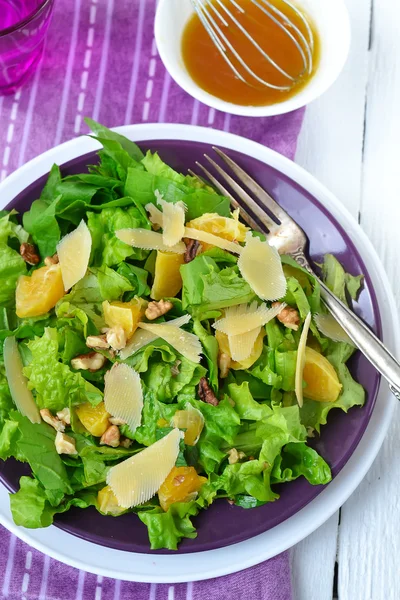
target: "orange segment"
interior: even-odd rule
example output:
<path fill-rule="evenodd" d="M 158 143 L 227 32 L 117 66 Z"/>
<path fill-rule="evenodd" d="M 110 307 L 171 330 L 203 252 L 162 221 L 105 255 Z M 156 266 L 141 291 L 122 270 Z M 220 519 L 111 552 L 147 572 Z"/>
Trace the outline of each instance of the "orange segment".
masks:
<path fill-rule="evenodd" d="M 127 339 L 129 339 L 137 329 L 138 324 L 144 313 L 145 308 L 145 304 L 141 299 L 135 298 L 129 302 L 125 302 L 115 301 L 110 303 L 106 301 L 103 302 L 103 312 L 105 321 L 108 327 L 120 326 L 124 329 Z"/>
<path fill-rule="evenodd" d="M 230 241 L 244 242 L 246 234 L 248 230 L 246 226 L 239 222 L 238 218 L 239 216 L 237 210 L 233 214 L 232 218 L 223 217 L 215 213 L 207 213 L 187 223 L 187 227 L 207 232 Z M 204 251 L 212 247 L 212 245 L 202 242 L 202 247 Z"/>
<path fill-rule="evenodd" d="M 97 499 L 99 511 L 104 514 L 110 514 L 108 515 L 118 516 L 126 510 L 118 505 L 118 501 L 110 486 L 106 486 L 100 490 L 99 490 Z"/>
<path fill-rule="evenodd" d="M 44 314 L 53 308 L 56 304 L 65 294 L 60 264 L 42 267 L 34 271 L 31 276 L 22 276 L 19 278 L 16 290 L 16 312 L 18 317 L 22 318 L 39 316 Z"/>
<path fill-rule="evenodd" d="M 173 426 L 185 430 L 184 439 L 186 445 L 192 446 L 196 445 L 204 426 L 204 418 L 201 412 L 188 403 L 185 410 L 178 410 L 173 417 Z"/>
<path fill-rule="evenodd" d="M 101 437 L 105 432 L 109 426 L 109 420 L 110 414 L 106 411 L 104 401 L 94 407 L 89 403 L 80 404 L 76 409 L 77 416 L 86 429 L 95 437 Z"/>
<path fill-rule="evenodd" d="M 233 360 L 230 367 L 234 370 L 245 370 L 250 368 L 258 359 L 261 355 L 263 348 L 263 341 L 265 334 L 265 330 L 266 329 L 262 328 L 255 342 L 252 352 L 248 358 L 239 362 Z M 215 336 L 216 337 L 219 347 L 220 352 L 231 356 L 231 354 L 228 337 L 227 335 L 217 330 Z"/>
<path fill-rule="evenodd" d="M 307 384 L 303 391 L 305 397 L 320 402 L 335 402 L 340 394 L 342 387 L 334 368 L 328 360 L 322 355 L 311 348 L 307 346 L 306 351 L 306 361 L 303 373 L 303 379 Z"/>
<path fill-rule="evenodd" d="M 157 254 L 155 266 L 155 273 L 153 285 L 151 291 L 151 299 L 158 300 L 168 297 L 175 297 L 181 289 L 182 285 L 182 280 L 180 272 L 180 267 L 184 262 L 184 254 L 166 253 L 168 252 L 157 251 Z"/>
<path fill-rule="evenodd" d="M 164 511 L 167 511 L 171 505 L 177 502 L 186 502 L 195 498 L 202 485 L 207 482 L 207 478 L 198 475 L 194 467 L 174 467 L 159 489 L 158 494 L 160 504 Z"/>

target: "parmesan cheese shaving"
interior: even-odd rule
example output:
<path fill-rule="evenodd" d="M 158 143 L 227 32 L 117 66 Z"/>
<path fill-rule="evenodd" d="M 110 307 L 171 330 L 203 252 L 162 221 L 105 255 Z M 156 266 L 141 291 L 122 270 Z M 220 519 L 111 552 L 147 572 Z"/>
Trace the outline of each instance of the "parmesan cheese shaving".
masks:
<path fill-rule="evenodd" d="M 179 243 L 184 235 L 185 227 L 185 214 L 184 205 L 179 202 L 175 203 L 167 202 L 159 198 L 158 203 L 162 207 L 163 226 L 163 241 L 166 246 L 171 247 Z"/>
<path fill-rule="evenodd" d="M 158 250 L 166 252 L 172 252 L 178 254 L 184 254 L 186 250 L 185 242 L 180 242 L 173 246 L 168 246 L 164 243 L 162 234 L 154 231 L 138 228 L 136 229 L 122 229 L 115 232 L 115 235 L 123 242 L 134 247 L 150 250 Z"/>
<path fill-rule="evenodd" d="M 261 327 L 258 327 L 248 332 L 238 335 L 234 335 L 228 336 L 228 341 L 230 350 L 230 354 L 233 360 L 238 362 L 246 360 L 250 357 L 252 352 L 254 348 L 255 343 L 259 334 L 261 330 Z"/>
<path fill-rule="evenodd" d="M 137 329 L 135 333 L 127 345 L 120 351 L 119 355 L 122 360 L 124 360 L 137 352 L 142 348 L 160 337 L 149 331 L 142 329 Z M 172 320 L 164 324 L 170 326 L 181 327 L 189 322 L 192 317 L 188 314 Z"/>
<path fill-rule="evenodd" d="M 354 346 L 354 343 L 345 331 L 331 314 L 315 314 L 314 319 L 315 323 L 319 331 L 324 335 L 330 339 L 337 342 L 342 342 L 350 344 Z"/>
<path fill-rule="evenodd" d="M 303 405 L 303 373 L 305 365 L 306 359 L 306 350 L 307 338 L 310 326 L 312 316 L 310 311 L 307 316 L 304 322 L 297 353 L 296 371 L 295 378 L 295 392 L 298 404 L 301 408 Z"/>
<path fill-rule="evenodd" d="M 236 254 L 240 254 L 243 248 L 238 244 L 213 234 L 193 228 L 185 227 L 184 233 L 183 237 L 196 240 L 222 249 Z"/>
<path fill-rule="evenodd" d="M 149 214 L 149 219 L 151 223 L 156 227 L 154 228 L 162 228 L 163 226 L 163 213 L 152 203 L 148 203 L 145 207 L 146 210 Z"/>
<path fill-rule="evenodd" d="M 33 423 L 37 424 L 41 422 L 40 414 L 32 393 L 28 387 L 28 380 L 23 374 L 23 365 L 15 337 L 11 336 L 4 339 L 4 362 L 6 375 L 10 390 L 11 396 L 17 408 L 21 414 L 29 419 Z"/>
<path fill-rule="evenodd" d="M 214 328 L 230 336 L 236 336 L 242 334 L 244 334 L 264 325 L 274 318 L 287 306 L 284 302 L 278 306 L 273 308 L 268 308 L 265 303 L 261 305 L 254 311 L 251 305 L 247 311 L 243 311 L 235 314 L 230 313 L 225 317 L 216 321 L 213 325 Z"/>
<path fill-rule="evenodd" d="M 68 290 L 85 276 L 89 264 L 92 242 L 91 235 L 86 223 L 82 220 L 78 227 L 70 233 L 63 237 L 57 246 L 57 252 L 65 291 Z"/>
<path fill-rule="evenodd" d="M 143 395 L 140 377 L 138 373 L 128 365 L 121 363 L 115 363 L 111 369 L 106 373 L 105 378 L 104 401 L 106 410 L 113 417 L 123 420 L 128 426 L 132 433 L 140 426 L 143 406 Z"/>
<path fill-rule="evenodd" d="M 202 347 L 199 339 L 196 335 L 187 332 L 175 326 L 171 325 L 161 324 L 139 323 L 139 327 L 150 332 L 163 339 L 189 360 L 196 363 L 200 363 L 200 356 L 202 352 Z"/>
<path fill-rule="evenodd" d="M 174 466 L 178 457 L 180 440 L 183 435 L 176 427 L 164 437 L 147 448 L 111 468 L 107 476 L 107 482 L 117 499 L 119 506 L 127 509 L 145 503 L 154 496 Z"/>
<path fill-rule="evenodd" d="M 238 260 L 238 266 L 241 274 L 260 299 L 272 301 L 281 299 L 286 293 L 287 284 L 279 254 L 277 250 L 266 242 L 262 241 L 248 232 L 246 235 L 246 244 L 242 251 Z"/>

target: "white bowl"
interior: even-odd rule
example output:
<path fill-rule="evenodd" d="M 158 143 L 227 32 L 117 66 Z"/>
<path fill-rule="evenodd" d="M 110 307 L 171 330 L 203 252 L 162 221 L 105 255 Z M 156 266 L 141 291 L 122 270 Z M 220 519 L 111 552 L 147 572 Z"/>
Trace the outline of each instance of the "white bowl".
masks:
<path fill-rule="evenodd" d="M 285 101 L 266 106 L 243 106 L 224 101 L 210 94 L 197 85 L 186 70 L 181 53 L 181 44 L 182 34 L 186 24 L 194 11 L 190 0 L 159 0 L 155 21 L 155 38 L 160 56 L 167 70 L 176 83 L 192 96 L 203 103 L 220 111 L 238 115 L 258 117 L 271 116 L 286 113 L 307 105 L 321 95 L 335 82 L 343 68 L 349 52 L 351 35 L 349 16 L 344 0 L 296 0 L 296 4 L 304 9 L 313 19 L 321 38 L 321 58 L 319 67 L 315 75 L 306 87 L 299 91 L 296 95 Z"/>
<path fill-rule="evenodd" d="M 99 546 L 52 526 L 48 528 L 32 530 L 16 526 L 11 516 L 8 492 L 0 483 L 0 523 L 28 544 L 57 560 L 98 575 L 127 580 L 155 583 L 171 583 L 193 581 L 221 576 L 244 569 L 268 559 L 291 547 L 316 529 L 338 510 L 363 479 L 376 456 L 392 419 L 397 402 L 387 386 L 382 383 L 369 423 L 359 444 L 342 470 L 318 496 L 293 516 L 266 532 L 240 543 L 214 550 L 175 555 L 132 553 Z M 381 314 L 384 344 L 391 348 L 396 356 L 400 354 L 400 326 L 394 297 L 382 265 L 369 239 L 343 205 L 321 184 L 299 166 L 283 156 L 260 144 L 232 134 L 213 129 L 183 125 L 158 123 L 124 126 L 116 130 L 133 141 L 170 140 L 195 141 L 241 152 L 253 157 L 277 170 L 306 190 L 320 201 L 348 233 L 359 252 L 372 281 L 376 293 Z M 48 173 L 54 163 L 62 164 L 100 148 L 98 142 L 89 137 L 82 137 L 67 142 L 40 155 L 13 173 L 0 184 L 0 210 L 40 177 Z"/>

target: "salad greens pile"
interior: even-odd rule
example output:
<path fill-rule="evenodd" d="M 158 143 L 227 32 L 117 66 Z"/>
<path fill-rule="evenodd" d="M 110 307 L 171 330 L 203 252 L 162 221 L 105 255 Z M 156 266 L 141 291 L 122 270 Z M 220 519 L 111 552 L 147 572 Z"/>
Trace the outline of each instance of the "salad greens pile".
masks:
<path fill-rule="evenodd" d="M 65 177 L 54 164 L 40 197 L 20 219 L 15 211 L 0 213 L 0 442 L 0 457 L 6 461 L 10 456 L 31 466 L 32 475 L 21 477 L 19 490 L 10 496 L 12 514 L 17 525 L 33 528 L 50 526 L 55 516 L 74 507 L 100 509 L 98 492 L 105 487 L 108 469 L 169 433 L 174 413 L 190 405 L 202 413 L 205 425 L 195 446 L 182 444 L 176 466 L 193 466 L 206 480 L 195 497 L 171 504 L 165 512 L 156 497 L 132 510 L 147 527 L 152 550 L 160 548 L 176 549 L 180 539 L 197 537 L 192 517 L 221 497 L 247 510 L 278 499 L 278 485 L 304 476 L 312 485 L 327 484 L 331 478 L 330 466 L 307 442 L 319 434 L 332 409 L 348 410 L 364 403 L 364 389 L 353 379 L 346 365 L 355 350 L 350 344 L 332 341 L 320 333 L 312 321 L 308 343 L 326 358 L 334 368 L 343 388 L 335 403 L 307 399 L 307 388 L 303 406 L 299 409 L 295 394 L 295 376 L 298 345 L 305 316 L 323 312 L 318 282 L 288 257 L 281 257 L 288 285 L 284 302 L 298 311 L 300 324 L 297 331 L 287 328 L 276 317 L 266 325 L 261 354 L 249 367 L 232 369 L 223 380 L 219 375 L 219 347 L 212 325 L 226 307 L 250 302 L 257 298 L 237 268 L 237 257 L 218 248 L 210 248 L 181 267 L 182 292 L 170 300 L 174 307 L 156 322 L 168 321 L 188 313 L 193 317 L 184 329 L 199 336 L 204 354 L 200 364 L 192 363 L 159 337 L 123 361 L 140 374 L 145 398 L 141 424 L 133 434 L 126 425 L 119 426 L 123 438 L 134 442 L 114 447 L 99 444 L 99 437 L 90 434 L 77 416 L 76 408 L 85 403 L 98 407 L 103 399 L 105 374 L 120 357 L 105 350 L 106 364 L 96 371 L 73 369 L 71 359 L 91 351 L 85 343 L 88 336 L 98 336 L 105 325 L 102 303 L 149 297 L 154 275 L 156 252 L 131 247 L 119 240 L 114 231 L 126 228 L 152 229 L 144 206 L 156 202 L 156 189 L 167 202 L 185 202 L 187 222 L 210 212 L 230 218 L 230 201 L 194 177 L 177 173 L 155 153 L 144 154 L 133 142 L 92 121 L 86 120 L 102 147 L 98 154 L 98 164 L 87 167 L 89 172 Z M 47 313 L 35 317 L 19 318 L 14 307 L 17 280 L 43 266 L 44 258 L 54 256 L 59 239 L 77 227 L 83 218 L 93 239 L 88 273 Z M 58 454 L 55 445 L 56 430 L 46 422 L 32 423 L 16 409 L 6 378 L 2 353 L 5 338 L 15 336 L 26 376 L 39 409 L 48 409 L 53 415 L 68 407 L 71 421 L 66 433 L 75 441 L 77 454 Z M 361 278 L 349 276 L 335 258 L 328 254 L 322 267 L 323 278 L 340 299 L 356 298 Z M 20 245 L 28 241 L 36 246 L 41 261 L 31 267 L 20 255 Z M 197 393 L 203 377 L 219 402 L 216 406 L 203 401 Z"/>

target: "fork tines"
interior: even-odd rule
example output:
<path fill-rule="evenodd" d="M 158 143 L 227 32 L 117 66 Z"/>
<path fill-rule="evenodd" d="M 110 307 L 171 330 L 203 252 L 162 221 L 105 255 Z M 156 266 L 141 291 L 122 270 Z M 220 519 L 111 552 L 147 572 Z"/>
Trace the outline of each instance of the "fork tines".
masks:
<path fill-rule="evenodd" d="M 235 177 L 254 195 L 255 199 L 228 173 L 214 160 L 205 153 L 204 156 L 217 172 L 224 181 L 229 186 L 229 190 L 203 165 L 197 161 L 196 164 L 207 178 L 221 193 L 229 198 L 234 209 L 239 208 L 243 220 L 252 228 L 272 235 L 276 234 L 284 220 L 287 220 L 287 215 L 270 195 L 232 159 L 224 152 L 216 147 L 212 148 L 230 169 Z M 190 171 L 193 175 L 198 176 L 191 171 Z M 262 205 L 258 204 L 257 199 Z"/>

